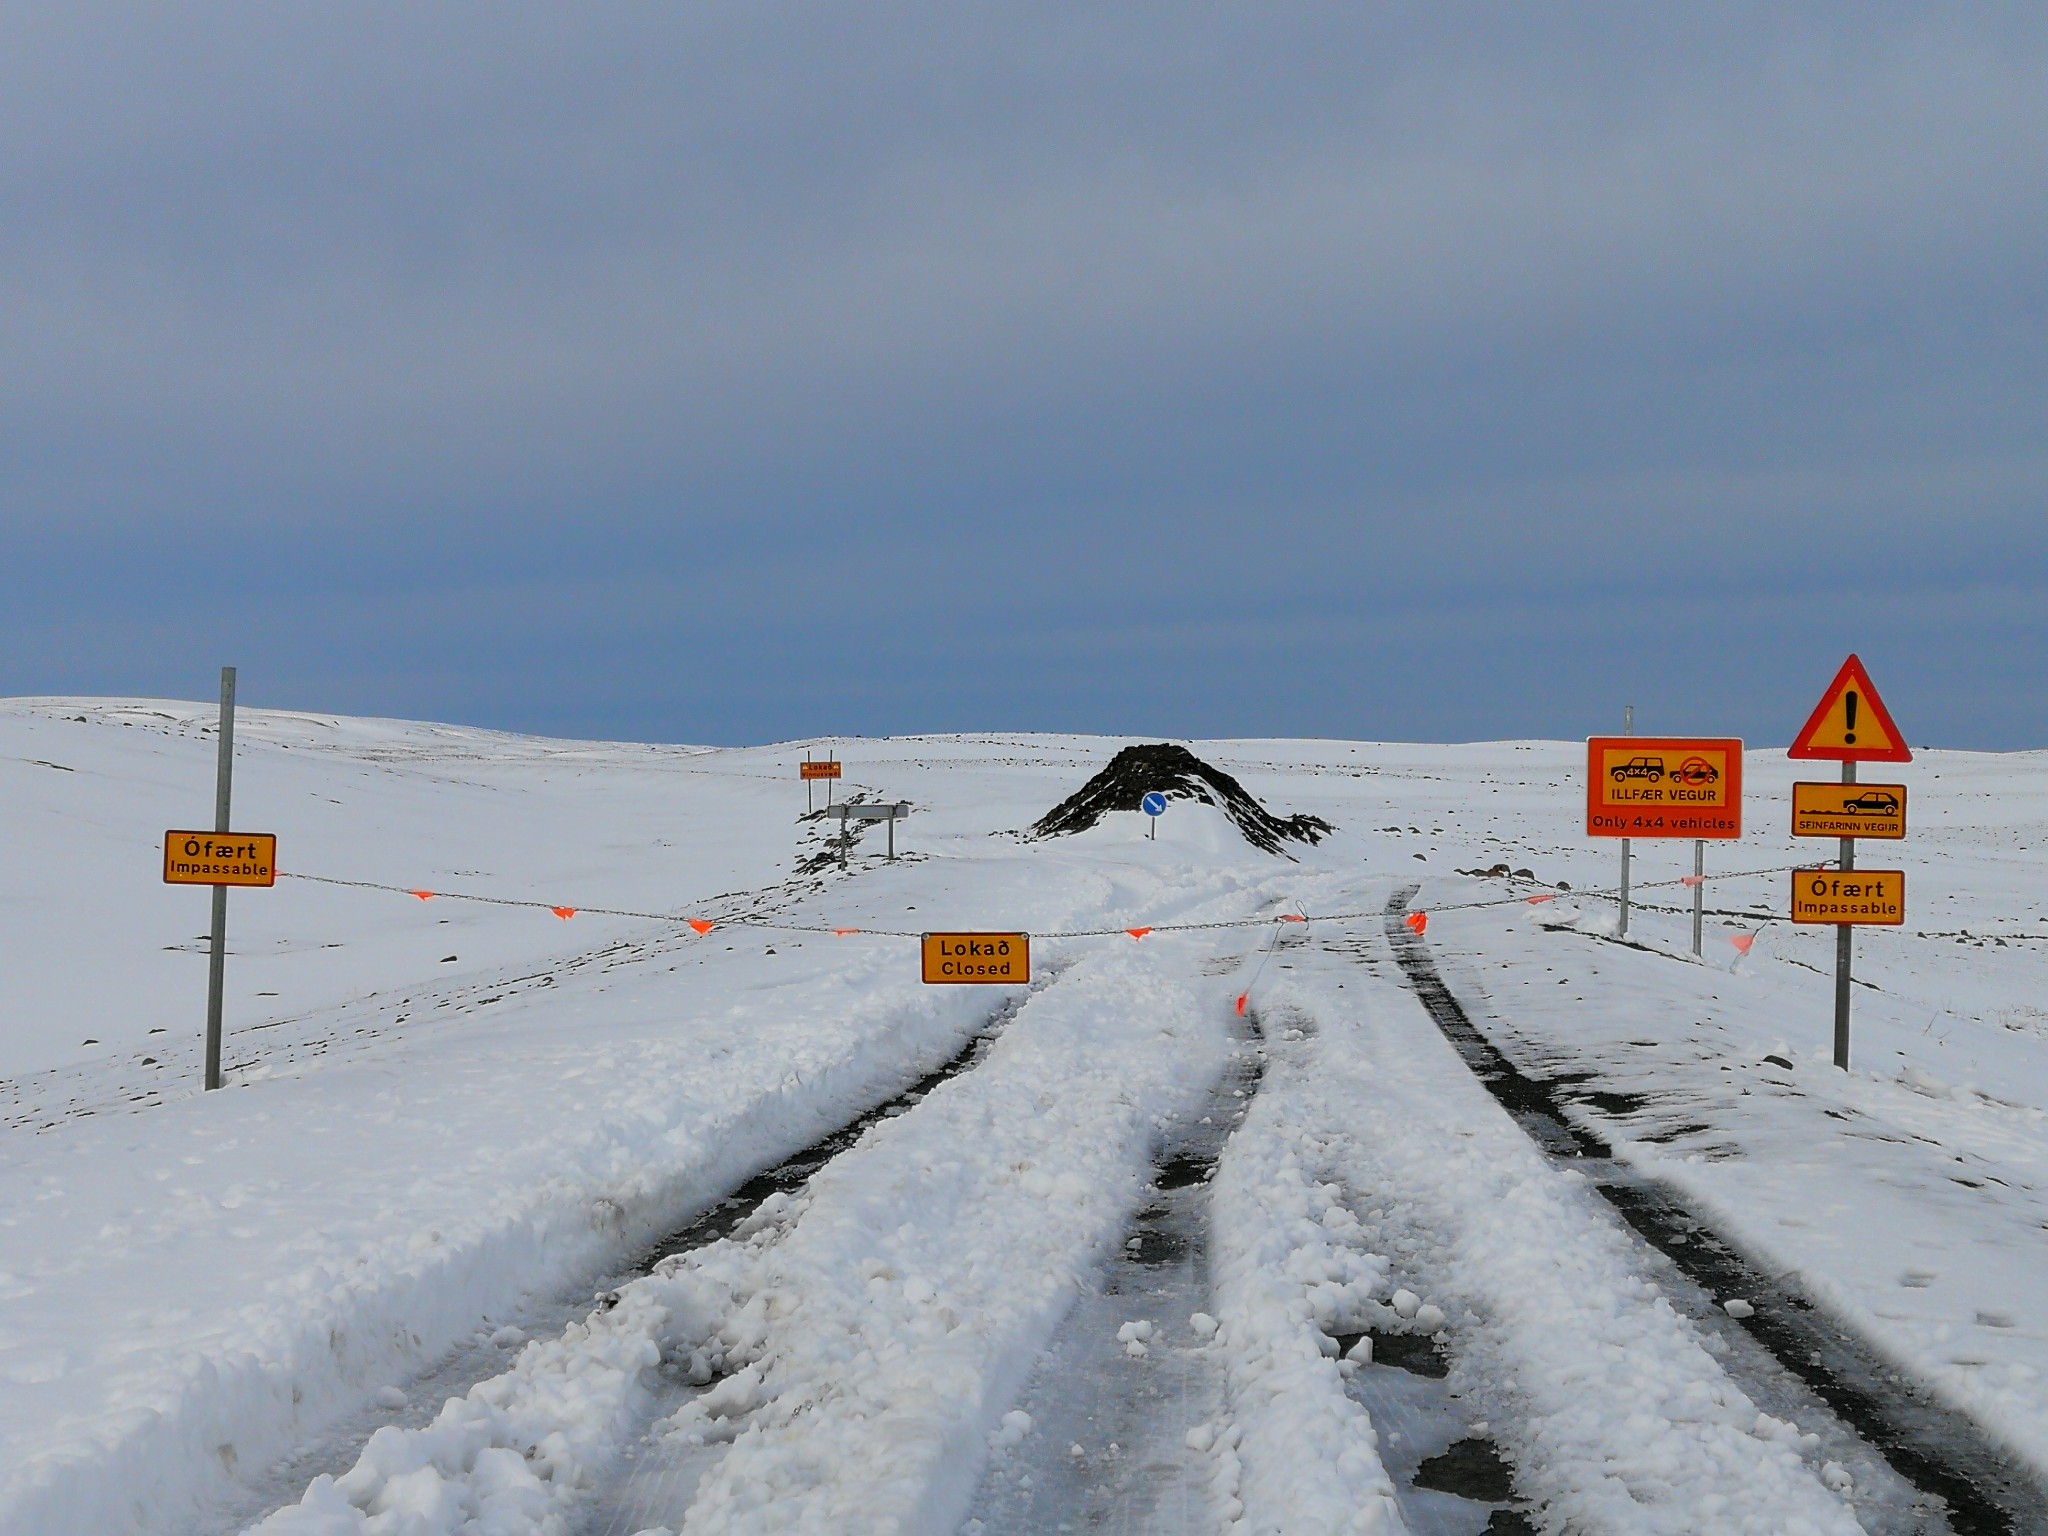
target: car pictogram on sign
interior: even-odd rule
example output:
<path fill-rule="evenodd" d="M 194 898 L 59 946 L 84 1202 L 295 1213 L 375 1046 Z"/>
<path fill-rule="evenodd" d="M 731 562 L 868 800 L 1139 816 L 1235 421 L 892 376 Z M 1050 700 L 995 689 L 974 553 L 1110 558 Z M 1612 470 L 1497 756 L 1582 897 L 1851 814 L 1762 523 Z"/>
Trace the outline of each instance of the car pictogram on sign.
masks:
<path fill-rule="evenodd" d="M 1891 817 L 1900 814 L 1900 805 L 1896 796 L 1886 791 L 1873 790 L 1842 801 L 1842 809 L 1860 814 Z"/>
<path fill-rule="evenodd" d="M 1700 786 L 1715 783 L 1720 777 L 1720 770 L 1700 755 L 1686 758 L 1670 776 L 1678 782 L 1692 786 Z"/>
<path fill-rule="evenodd" d="M 1613 765 L 1610 770 L 1611 777 L 1618 782 L 1639 778 L 1654 780 L 1664 778 L 1665 771 L 1662 758 L 1644 755 L 1632 758 L 1626 762 Z"/>

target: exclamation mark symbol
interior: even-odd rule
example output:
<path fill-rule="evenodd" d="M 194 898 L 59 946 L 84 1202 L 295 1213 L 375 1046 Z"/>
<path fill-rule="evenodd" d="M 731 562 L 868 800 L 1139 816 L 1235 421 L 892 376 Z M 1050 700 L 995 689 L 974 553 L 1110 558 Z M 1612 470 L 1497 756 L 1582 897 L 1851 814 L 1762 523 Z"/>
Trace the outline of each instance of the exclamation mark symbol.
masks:
<path fill-rule="evenodd" d="M 1845 744 L 1854 745 L 1856 741 L 1855 729 L 1858 704 L 1858 694 L 1853 690 L 1848 690 L 1844 696 L 1846 716 Z"/>

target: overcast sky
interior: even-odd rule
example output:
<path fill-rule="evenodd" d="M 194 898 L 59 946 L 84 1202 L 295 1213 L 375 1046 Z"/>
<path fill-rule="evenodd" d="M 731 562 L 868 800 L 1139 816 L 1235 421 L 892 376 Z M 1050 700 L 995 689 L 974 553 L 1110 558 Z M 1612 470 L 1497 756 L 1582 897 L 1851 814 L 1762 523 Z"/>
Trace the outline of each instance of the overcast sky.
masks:
<path fill-rule="evenodd" d="M 550 732 L 709 742 L 987 728 L 1440 739 L 1578 735 L 1619 725 L 1785 741 L 1853 648 L 1915 744 L 2048 747 L 2048 13 L 2040 6 L 633 5 L 45 5 L 0 11 L 0 692 L 207 696 L 230 661 L 249 704 L 444 719 Z"/>

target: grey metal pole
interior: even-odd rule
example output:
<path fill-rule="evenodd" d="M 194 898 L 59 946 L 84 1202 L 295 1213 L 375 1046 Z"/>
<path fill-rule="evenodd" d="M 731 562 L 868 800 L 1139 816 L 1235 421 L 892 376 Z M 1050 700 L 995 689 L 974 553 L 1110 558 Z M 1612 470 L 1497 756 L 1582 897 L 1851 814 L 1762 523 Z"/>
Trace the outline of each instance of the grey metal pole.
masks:
<path fill-rule="evenodd" d="M 1628 931 L 1630 892 L 1631 839 L 1625 837 L 1621 841 L 1621 851 L 1618 937 L 1625 937 Z M 1624 735 L 1633 735 L 1633 706 L 1625 706 Z"/>
<path fill-rule="evenodd" d="M 226 885 L 213 886 L 208 998 L 205 1043 L 205 1088 L 210 1091 L 222 1087 L 221 1060 L 227 897 Z M 222 667 L 219 719 L 215 831 L 223 835 L 230 831 L 230 822 L 236 671 L 234 667 Z"/>
<path fill-rule="evenodd" d="M 1692 950 L 1696 957 L 1702 956 L 1704 853 L 1704 840 L 1695 839 L 1692 929 Z"/>
<path fill-rule="evenodd" d="M 890 813 L 887 819 L 887 856 L 889 861 L 895 861 L 894 840 L 895 808 L 892 802 Z"/>
<path fill-rule="evenodd" d="M 1834 1043 L 1834 1065 L 1845 1071 L 1849 1070 L 1849 1057 L 1853 940 L 1853 924 L 1843 923 L 1837 929 L 1836 985 Z M 1854 838 L 1845 837 L 1840 840 L 1839 868 L 1846 873 L 1854 868 Z M 1852 761 L 1842 763 L 1842 783 L 1851 784 L 1856 781 L 1856 764 Z"/>

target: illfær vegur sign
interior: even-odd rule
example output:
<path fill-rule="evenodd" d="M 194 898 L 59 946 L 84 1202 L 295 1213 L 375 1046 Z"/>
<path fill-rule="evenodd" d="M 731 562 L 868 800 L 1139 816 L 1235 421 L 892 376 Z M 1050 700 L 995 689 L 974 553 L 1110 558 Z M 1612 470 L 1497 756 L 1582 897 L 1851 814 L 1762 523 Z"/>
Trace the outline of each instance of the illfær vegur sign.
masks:
<path fill-rule="evenodd" d="M 170 830 L 164 836 L 164 883 L 215 886 L 272 887 L 276 881 L 276 838 L 275 834 Z"/>
<path fill-rule="evenodd" d="M 1665 837 L 1719 840 L 1741 837 L 1742 743 L 1736 738 L 1591 737 L 1588 742 L 1587 826 L 1588 836 L 1627 838 Z"/>
<path fill-rule="evenodd" d="M 1029 935 L 1024 933 L 929 933 L 922 935 L 922 978 L 925 984 L 1022 984 L 1030 981 Z"/>
<path fill-rule="evenodd" d="M 1820 782 L 1798 782 L 1793 785 L 1791 830 L 1794 836 L 1870 838 L 1896 840 L 1905 837 L 1907 793 L 1906 785 Z"/>
<path fill-rule="evenodd" d="M 1792 872 L 1791 918 L 1794 923 L 1840 925 L 1903 925 L 1905 909 L 1905 872 L 1896 870 L 1837 870 L 1815 869 Z"/>

